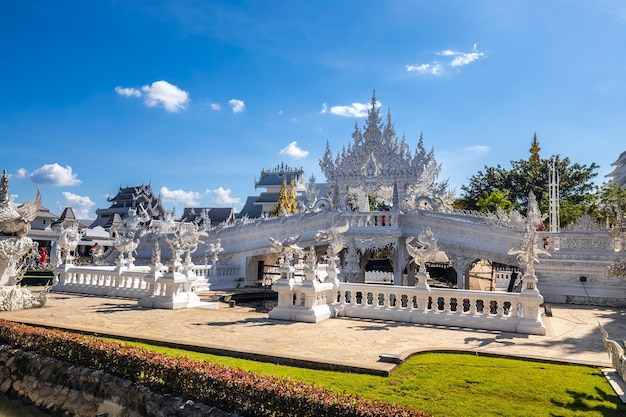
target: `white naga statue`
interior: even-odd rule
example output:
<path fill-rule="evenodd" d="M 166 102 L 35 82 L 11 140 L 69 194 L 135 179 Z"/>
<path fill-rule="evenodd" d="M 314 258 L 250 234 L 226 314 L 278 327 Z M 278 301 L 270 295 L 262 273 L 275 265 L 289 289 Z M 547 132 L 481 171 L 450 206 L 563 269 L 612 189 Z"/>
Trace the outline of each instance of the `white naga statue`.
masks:
<path fill-rule="evenodd" d="M 431 230 L 427 228 L 417 236 L 417 245 L 411 245 L 415 238 L 411 236 L 406 238 L 406 248 L 413 261 L 419 268 L 419 274 L 426 274 L 426 262 L 432 261 L 437 253 L 438 249 L 436 238 Z"/>
<path fill-rule="evenodd" d="M 272 247 L 272 250 L 279 255 L 278 264 L 285 267 L 293 266 L 293 262 L 294 254 L 300 257 L 304 256 L 304 249 L 296 244 L 301 237 L 301 233 L 300 235 L 287 238 L 282 241 L 272 237 L 269 237 L 269 241 Z"/>
<path fill-rule="evenodd" d="M 343 236 L 349 229 L 349 224 L 347 220 L 344 225 L 337 225 L 325 230 L 319 230 L 315 236 L 315 240 L 321 242 L 328 242 L 328 247 L 326 253 L 326 257 L 329 263 L 327 269 L 329 273 L 329 277 L 337 282 L 337 262 L 339 259 L 339 253 L 345 248 L 345 241 Z"/>
<path fill-rule="evenodd" d="M 82 232 L 79 230 L 77 224 L 69 227 L 62 229 L 59 235 L 58 241 L 62 254 L 66 258 L 63 260 L 69 260 L 73 259 L 72 254 L 76 249 L 82 237 Z"/>
<path fill-rule="evenodd" d="M 535 278 L 534 262 L 539 262 L 538 255 L 552 256 L 548 251 L 538 246 L 539 235 L 537 231 L 542 222 L 545 218 L 540 211 L 534 194 L 530 191 L 529 195 L 524 237 L 522 243 L 519 248 L 511 248 L 508 252 L 509 255 L 515 255 L 521 269 L 524 269 L 524 278 Z"/>
<path fill-rule="evenodd" d="M 36 217 L 41 204 L 41 196 L 38 186 L 35 199 L 31 202 L 26 202 L 20 206 L 16 206 L 10 201 L 8 189 L 9 185 L 8 176 L 6 169 L 4 169 L 0 181 L 0 285 L 14 285 L 18 283 L 23 273 L 18 266 L 20 259 L 31 250 L 37 250 L 37 244 L 26 236 L 30 230 L 30 224 Z"/>
<path fill-rule="evenodd" d="M 30 224 L 36 217 L 41 205 L 41 197 L 39 187 L 33 203 L 26 202 L 22 205 L 15 207 L 10 200 L 8 190 L 8 175 L 5 168 L 0 179 L 0 311 L 12 310 L 24 308 L 41 307 L 46 303 L 46 292 L 42 293 L 38 296 L 34 296 L 30 291 L 17 285 L 23 276 L 25 269 L 24 265 L 18 266 L 22 257 L 32 250 L 36 250 L 38 245 L 26 236 L 30 230 Z"/>

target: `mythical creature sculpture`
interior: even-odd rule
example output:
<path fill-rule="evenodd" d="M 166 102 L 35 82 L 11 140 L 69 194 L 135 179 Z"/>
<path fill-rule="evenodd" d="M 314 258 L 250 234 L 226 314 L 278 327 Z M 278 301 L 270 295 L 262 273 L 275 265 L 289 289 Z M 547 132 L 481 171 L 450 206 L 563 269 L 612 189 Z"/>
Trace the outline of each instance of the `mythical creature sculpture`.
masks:
<path fill-rule="evenodd" d="M 183 252 L 187 252 L 187 261 L 191 263 L 191 253 L 195 252 L 199 244 L 203 242 L 200 241 L 200 235 L 197 224 L 192 223 L 187 223 L 178 225 L 171 237 L 166 237 L 165 239 L 172 251 L 172 262 L 175 266 L 181 263 L 181 256 Z"/>
<path fill-rule="evenodd" d="M 10 311 L 20 309 L 41 307 L 46 304 L 48 294 L 46 290 L 36 295 L 33 294 L 26 288 L 15 286 L 9 287 L 0 287 L 0 311 Z"/>
<path fill-rule="evenodd" d="M 426 262 L 433 260 L 438 250 L 437 242 L 432 231 L 428 228 L 417 236 L 417 245 L 410 245 L 415 239 L 413 236 L 406 238 L 406 247 L 407 251 L 412 258 L 414 263 L 419 267 L 419 273 L 425 273 L 426 269 Z"/>
<path fill-rule="evenodd" d="M 606 349 L 612 362 L 613 367 L 624 381 L 626 382 L 626 341 L 622 340 L 622 344 L 610 339 L 608 333 L 603 326 L 599 323 L 600 330 L 602 334 L 602 338 Z"/>
<path fill-rule="evenodd" d="M 327 256 L 330 260 L 332 258 L 336 259 L 337 255 L 342 251 L 345 245 L 344 242 L 343 234 L 347 232 L 349 228 L 349 224 L 347 220 L 346 220 L 344 225 L 337 226 L 333 226 L 326 230 L 319 230 L 315 236 L 316 241 L 324 242 L 328 242 Z"/>
<path fill-rule="evenodd" d="M 74 251 L 77 247 L 82 237 L 82 233 L 76 225 L 65 228 L 63 228 L 59 235 L 58 244 L 63 252 L 64 250 L 66 254 Z"/>
<path fill-rule="evenodd" d="M 534 263 L 539 262 L 538 255 L 552 256 L 546 249 L 538 247 L 538 242 L 539 236 L 537 232 L 537 228 L 545 218 L 539 210 L 534 194 L 531 192 L 529 193 L 528 206 L 526 220 L 526 229 L 522 243 L 519 249 L 511 248 L 508 252 L 509 255 L 515 255 L 519 265 L 525 271 L 524 275 L 528 277 L 535 277 Z"/>
<path fill-rule="evenodd" d="M 135 251 L 139 243 L 139 240 L 134 240 L 133 237 L 125 236 L 120 236 L 116 230 L 114 230 L 114 247 L 122 254 L 126 253 L 131 254 Z"/>
<path fill-rule="evenodd" d="M 8 191 L 8 175 L 5 167 L 0 180 L 0 234 L 7 235 L 14 235 L 21 238 L 26 236 L 30 230 L 30 223 L 34 221 L 41 206 L 41 196 L 38 186 L 35 199 L 31 202 L 26 202 L 22 205 L 15 207 L 10 201 Z"/>
<path fill-rule="evenodd" d="M 221 246 L 221 239 L 218 238 L 216 243 L 212 243 L 208 244 L 208 248 L 206 252 L 211 255 L 212 255 L 212 259 L 214 263 L 217 263 L 219 253 L 220 253 L 224 250 Z"/>
<path fill-rule="evenodd" d="M 269 241 L 272 246 L 274 252 L 278 253 L 279 257 L 279 264 L 288 266 L 292 264 L 294 254 L 296 254 L 300 257 L 304 255 L 304 249 L 298 246 L 297 243 L 301 236 L 301 233 L 300 235 L 288 238 L 280 241 L 270 236 Z"/>

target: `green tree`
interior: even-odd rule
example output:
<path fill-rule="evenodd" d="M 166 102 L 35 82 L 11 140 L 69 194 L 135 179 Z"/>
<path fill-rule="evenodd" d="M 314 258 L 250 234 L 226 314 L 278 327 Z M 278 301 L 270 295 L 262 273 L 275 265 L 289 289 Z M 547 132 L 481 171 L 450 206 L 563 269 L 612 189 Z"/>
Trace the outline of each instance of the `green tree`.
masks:
<path fill-rule="evenodd" d="M 591 214 L 599 221 L 606 223 L 608 227 L 616 227 L 625 228 L 624 217 L 626 210 L 626 189 L 622 188 L 615 184 L 605 184 L 598 188 L 595 194 L 595 200 L 592 206 Z"/>
<path fill-rule="evenodd" d="M 481 212 L 494 212 L 498 210 L 498 209 L 502 209 L 508 212 L 513 207 L 513 203 L 509 200 L 507 198 L 509 194 L 509 190 L 500 191 L 497 187 L 489 195 L 485 192 L 482 198 L 478 200 L 476 204 Z"/>
<path fill-rule="evenodd" d="M 595 186 L 592 181 L 597 175 L 598 164 L 593 163 L 589 166 L 571 162 L 569 158 L 561 158 L 558 154 L 546 159 L 539 158 L 539 148 L 535 137 L 530 150 L 531 158 L 511 162 L 511 168 L 507 169 L 499 165 L 492 167 L 485 166 L 484 170 L 471 177 L 468 184 L 461 187 L 462 193 L 461 200 L 456 203 L 456 207 L 479 210 L 478 202 L 488 196 L 497 189 L 504 192 L 509 191 L 507 199 L 513 203 L 513 207 L 519 207 L 525 211 L 529 190 L 534 193 L 540 205 L 540 209 L 546 214 L 549 210 L 549 201 L 548 196 L 551 167 L 554 166 L 559 179 L 559 190 L 561 207 L 565 207 L 560 216 L 561 226 L 564 226 L 586 212 L 589 203 L 588 195 L 594 192 Z"/>

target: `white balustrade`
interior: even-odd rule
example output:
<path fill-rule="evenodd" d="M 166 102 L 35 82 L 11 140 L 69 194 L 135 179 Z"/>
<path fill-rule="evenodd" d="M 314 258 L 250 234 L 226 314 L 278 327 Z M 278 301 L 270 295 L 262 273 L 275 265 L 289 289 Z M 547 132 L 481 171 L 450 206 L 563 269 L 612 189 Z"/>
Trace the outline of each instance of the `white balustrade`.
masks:
<path fill-rule="evenodd" d="M 315 292 L 317 300 L 327 300 L 330 309 L 335 315 L 344 317 L 399 321 L 413 323 L 440 325 L 535 334 L 545 334 L 545 329 L 537 312 L 542 299 L 531 294 L 525 296 L 519 293 L 474 291 L 466 290 L 363 284 L 339 283 L 339 288 L 330 287 L 318 288 Z M 275 285 L 274 289 L 279 293 L 279 314 L 274 314 L 277 319 L 288 314 L 293 321 L 299 307 L 311 308 L 311 303 L 305 303 L 306 295 L 311 293 L 310 286 L 296 285 Z"/>
<path fill-rule="evenodd" d="M 149 286 L 145 278 L 151 274 L 149 267 L 134 267 L 130 269 L 121 269 L 111 266 L 75 266 L 70 264 L 66 264 L 54 270 L 55 277 L 59 280 L 52 286 L 51 291 L 120 297 L 138 299 L 149 293 Z"/>
<path fill-rule="evenodd" d="M 397 213 L 389 211 L 373 211 L 371 212 L 365 212 L 343 213 L 342 218 L 348 219 L 349 227 L 351 228 L 374 227 L 399 227 Z"/>
<path fill-rule="evenodd" d="M 196 290 L 216 290 L 236 288 L 243 285 L 243 279 L 239 274 L 239 265 L 218 265 L 198 265 L 193 267 L 192 270 L 198 278 L 191 289 Z"/>

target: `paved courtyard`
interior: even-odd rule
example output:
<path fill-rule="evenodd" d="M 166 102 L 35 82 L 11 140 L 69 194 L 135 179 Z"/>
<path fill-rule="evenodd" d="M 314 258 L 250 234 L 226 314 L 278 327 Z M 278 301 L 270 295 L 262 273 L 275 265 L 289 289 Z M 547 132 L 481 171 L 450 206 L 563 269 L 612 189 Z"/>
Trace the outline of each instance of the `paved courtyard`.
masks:
<path fill-rule="evenodd" d="M 152 341 L 183 347 L 193 346 L 205 351 L 266 360 L 287 364 L 305 364 L 315 367 L 384 373 L 394 370 L 394 364 L 380 360 L 380 355 L 387 354 L 404 359 L 415 353 L 430 351 L 457 351 L 595 365 L 609 368 L 611 364 L 599 331 L 599 324 L 603 324 L 613 339 L 626 339 L 626 309 L 563 305 L 552 305 L 552 317 L 543 317 L 547 335 L 541 336 L 378 321 L 349 319 L 329 319 L 316 324 L 270 320 L 267 313 L 256 312 L 253 308 L 219 303 L 219 309 L 200 308 L 177 310 L 141 309 L 135 300 L 116 299 L 64 294 L 50 294 L 48 302 L 43 308 L 0 312 L 0 318 L 26 323 L 114 336 Z"/>

